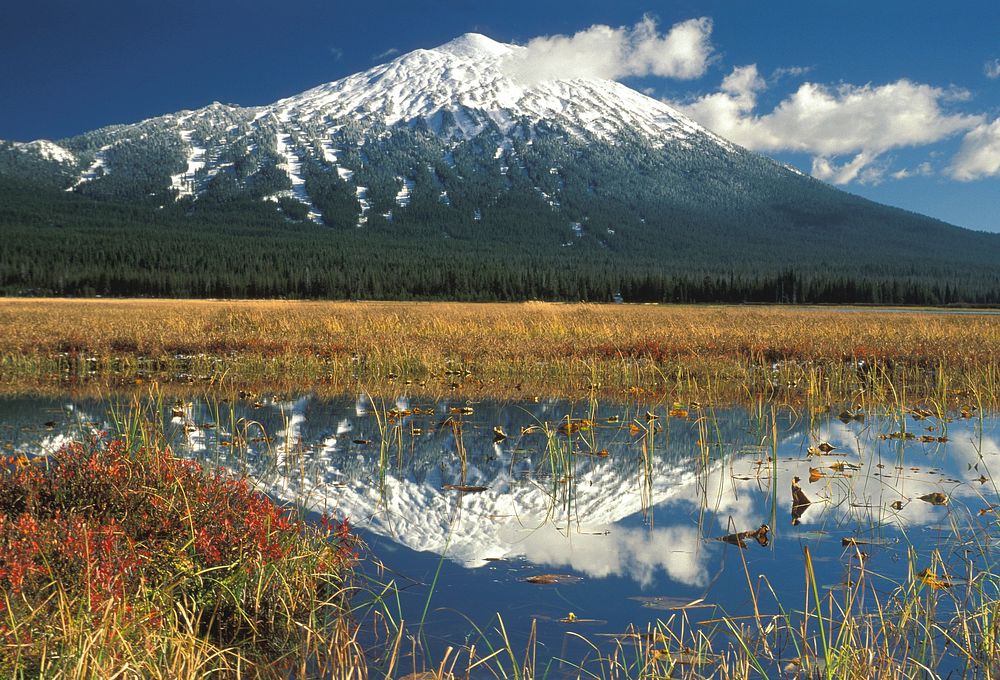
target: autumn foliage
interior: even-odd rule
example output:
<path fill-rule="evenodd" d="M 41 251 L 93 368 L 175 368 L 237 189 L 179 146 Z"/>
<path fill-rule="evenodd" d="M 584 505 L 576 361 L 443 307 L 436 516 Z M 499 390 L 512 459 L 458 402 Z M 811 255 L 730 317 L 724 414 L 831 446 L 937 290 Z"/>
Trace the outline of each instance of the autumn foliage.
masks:
<path fill-rule="evenodd" d="M 39 659 L 59 649 L 67 637 L 111 621 L 122 641 L 147 639 L 152 632 L 167 633 L 178 625 L 215 644 L 274 652 L 294 638 L 297 626 L 315 615 L 316 601 L 326 601 L 340 588 L 354 558 L 354 542 L 347 523 L 324 517 L 320 527 L 311 526 L 251 488 L 247 481 L 172 456 L 169 450 L 131 450 L 124 441 L 95 439 L 87 444 L 71 443 L 50 457 L 7 456 L 0 462 L 0 675 L 37 671 Z"/>

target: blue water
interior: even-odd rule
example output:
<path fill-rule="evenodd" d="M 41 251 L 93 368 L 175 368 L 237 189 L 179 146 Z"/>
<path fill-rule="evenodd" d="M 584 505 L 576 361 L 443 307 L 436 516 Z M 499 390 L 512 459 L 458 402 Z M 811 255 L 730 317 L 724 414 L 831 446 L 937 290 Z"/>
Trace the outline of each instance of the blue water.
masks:
<path fill-rule="evenodd" d="M 923 567 L 964 577 L 967 565 L 990 570 L 996 560 L 997 521 L 989 507 L 1000 502 L 991 474 L 1000 464 L 1000 419 L 994 417 L 915 418 L 912 414 L 865 414 L 865 419 L 840 421 L 833 410 L 810 419 L 799 410 L 776 410 L 776 457 L 770 409 L 706 408 L 671 418 L 665 405 L 549 402 L 426 402 L 402 397 L 389 403 L 356 396 L 330 400 L 306 396 L 288 400 L 253 399 L 231 403 L 197 399 L 161 410 L 176 452 L 247 474 L 275 499 L 300 504 L 314 517 L 323 511 L 349 517 L 382 569 L 365 562 L 358 615 L 387 612 L 422 642 L 418 659 L 405 661 L 419 669 L 436 665 L 449 647 L 497 645 L 500 619 L 514 649 L 526 649 L 534 621 L 539 658 L 584 659 L 589 649 L 579 635 L 604 648 L 632 626 L 643 631 L 673 616 L 695 622 L 751 614 L 755 606 L 766 614 L 803 609 L 806 601 L 805 548 L 810 550 L 823 593 L 858 579 L 860 550 L 874 591 L 883 603 Z M 95 429 L 112 430 L 110 411 L 123 412 L 102 401 L 0 399 L 0 438 L 12 449 L 40 453 Z M 748 539 L 743 550 L 719 537 L 768 525 L 768 545 Z M 793 524 L 791 486 L 795 476 L 812 502 Z M 576 432 L 559 433 L 567 417 L 592 421 Z M 827 456 L 808 454 L 821 441 L 837 447 Z M 525 578 L 555 574 L 557 584 L 531 584 Z M 389 582 L 394 585 L 386 599 L 363 606 Z M 481 491 L 459 491 L 445 486 L 486 487 Z M 858 547 L 842 544 L 846 537 L 864 542 Z M 935 505 L 932 494 L 942 494 L 948 502 Z M 916 439 L 892 437 L 905 429 Z M 496 442 L 495 426 L 509 436 Z M 699 607 L 669 609 L 697 601 Z M 810 468 L 823 475 L 810 482 Z"/>

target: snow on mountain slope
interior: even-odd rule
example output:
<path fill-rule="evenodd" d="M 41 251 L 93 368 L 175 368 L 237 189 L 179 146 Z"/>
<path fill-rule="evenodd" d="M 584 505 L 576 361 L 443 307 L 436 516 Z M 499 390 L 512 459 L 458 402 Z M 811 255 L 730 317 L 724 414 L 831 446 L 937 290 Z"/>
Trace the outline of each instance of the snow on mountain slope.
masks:
<path fill-rule="evenodd" d="M 30 153 L 35 153 L 43 159 L 63 164 L 77 164 L 77 157 L 70 151 L 54 143 L 47 140 L 35 140 L 35 141 L 24 143 L 13 143 L 14 148 Z"/>
<path fill-rule="evenodd" d="M 524 117 L 533 123 L 545 121 L 581 135 L 587 133 L 609 141 L 620 132 L 639 132 L 655 144 L 709 133 L 671 107 L 616 82 L 597 79 L 580 79 L 523 84 L 511 76 L 513 63 L 522 48 L 497 42 L 472 32 L 431 50 L 419 49 L 380 66 L 279 101 L 266 109 L 284 120 L 315 122 L 327 119 L 351 118 L 363 124 L 377 121 L 388 126 L 423 118 L 437 131 L 441 132 L 441 114 L 447 112 L 455 117 L 455 136 L 467 139 L 478 135 L 490 121 L 506 134 Z"/>
<path fill-rule="evenodd" d="M 490 148 L 503 176 L 513 167 L 523 171 L 523 162 L 514 151 L 513 140 L 531 140 L 543 130 L 559 130 L 584 142 L 598 141 L 613 145 L 621 138 L 638 139 L 654 150 L 672 144 L 688 147 L 704 144 L 727 151 L 736 149 L 668 106 L 611 80 L 579 79 L 524 83 L 514 74 L 524 48 L 499 43 L 472 32 L 434 49 L 419 49 L 368 70 L 262 107 L 245 108 L 215 103 L 201 109 L 170 114 L 131 125 L 109 127 L 54 144 L 45 140 L 13 145 L 16 150 L 59 165 L 67 190 L 95 192 L 107 174 L 126 182 L 144 148 L 162 179 L 164 200 L 199 199 L 218 176 L 245 189 L 248 175 L 262 168 L 271 168 L 268 190 L 256 196 L 275 201 L 283 197 L 302 204 L 307 219 L 323 224 L 323 216 L 308 188 L 308 167 L 330 169 L 357 199 L 356 223 L 365 225 L 371 207 L 370 184 L 355 176 L 365 163 L 364 143 L 391 135 L 394 128 L 420 126 L 435 133 L 445 146 L 445 163 L 454 168 L 453 148 L 488 131 L 493 137 Z M 406 177 L 393 202 L 397 210 L 407 210 L 415 184 Z M 436 186 L 433 194 L 447 196 L 447 187 Z M 412 172 L 400 167 L 394 174 Z"/>

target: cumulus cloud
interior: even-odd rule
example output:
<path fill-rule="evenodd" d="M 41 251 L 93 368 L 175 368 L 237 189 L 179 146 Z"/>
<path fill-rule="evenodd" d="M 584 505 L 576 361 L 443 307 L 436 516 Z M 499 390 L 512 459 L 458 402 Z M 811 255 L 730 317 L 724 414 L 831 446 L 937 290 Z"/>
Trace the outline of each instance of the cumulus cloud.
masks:
<path fill-rule="evenodd" d="M 704 75 L 713 52 L 710 40 L 713 22 L 708 18 L 693 19 L 676 24 L 665 34 L 660 33 L 655 20 L 647 15 L 633 27 L 612 27 L 605 25 L 595 25 L 572 36 L 558 35 L 533 38 L 527 45 L 509 58 L 507 68 L 512 75 L 523 81 L 536 82 L 553 79 L 580 78 L 618 79 L 630 76 L 646 76 L 651 75 L 680 79 L 692 79 Z"/>
<path fill-rule="evenodd" d="M 768 87 L 755 64 L 735 68 L 723 81 L 719 91 L 678 106 L 687 114 L 716 133 L 750 149 L 768 152 L 790 151 L 810 153 L 814 156 L 812 173 L 819 178 L 839 184 L 880 181 L 889 168 L 881 155 L 892 149 L 930 144 L 982 124 L 983 116 L 947 112 L 944 104 L 968 97 L 966 92 L 940 88 L 903 79 L 882 86 L 843 84 L 831 86 L 808 82 L 802 84 L 769 112 L 758 113 L 758 94 Z M 850 160 L 838 162 L 834 159 L 850 155 Z"/>
<path fill-rule="evenodd" d="M 984 65 L 984 72 L 987 78 L 994 79 L 1000 77 L 1000 59 L 994 59 L 986 62 Z"/>
<path fill-rule="evenodd" d="M 948 174 L 955 179 L 962 181 L 969 181 L 989 176 L 1000 175 L 1000 119 L 996 119 L 991 123 L 984 122 L 967 133 L 963 139 L 960 149 L 954 157 L 948 170 Z"/>
<path fill-rule="evenodd" d="M 527 559 L 534 563 L 567 568 L 598 578 L 613 576 L 627 576 L 645 587 L 652 585 L 658 572 L 665 572 L 670 579 L 687 585 L 702 587 L 707 584 L 710 553 L 696 527 L 680 526 L 652 529 L 635 529 L 612 525 L 607 535 L 574 535 L 572 541 L 556 540 L 547 532 L 535 532 L 520 540 L 518 545 Z"/>

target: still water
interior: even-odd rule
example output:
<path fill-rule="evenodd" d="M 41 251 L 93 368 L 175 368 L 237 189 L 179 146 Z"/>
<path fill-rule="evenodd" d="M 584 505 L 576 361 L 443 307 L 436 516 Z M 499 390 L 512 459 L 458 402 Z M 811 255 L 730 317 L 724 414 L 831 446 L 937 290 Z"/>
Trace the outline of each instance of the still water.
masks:
<path fill-rule="evenodd" d="M 197 399 L 162 405 L 161 416 L 176 453 L 247 474 L 271 497 L 301 505 L 314 517 L 324 511 L 349 518 L 383 568 L 367 563 L 363 581 L 370 592 L 392 583 L 391 597 L 376 606 L 407 625 L 424 642 L 419 664 L 432 665 L 446 647 L 494 640 L 499 615 L 515 649 L 523 649 L 535 620 L 539 655 L 579 659 L 587 650 L 578 635 L 600 643 L 634 626 L 641 630 L 681 613 L 693 622 L 750 614 L 754 611 L 802 610 L 807 595 L 803 548 L 810 550 L 820 588 L 837 591 L 853 580 L 862 563 L 886 599 L 925 567 L 958 581 L 973 571 L 990 570 L 997 557 L 997 488 L 991 475 L 1000 465 L 1000 418 L 971 411 L 943 414 L 905 412 L 850 414 L 785 409 L 551 401 L 506 402 L 380 401 L 361 395 L 329 400 L 306 395 L 291 401 L 253 397 L 233 402 Z M 66 399 L 9 398 L 0 400 L 0 438 L 8 449 L 42 454 L 91 431 L 112 429 L 113 416 L 128 409 L 107 402 Z M 765 535 L 718 540 L 768 525 Z M 808 503 L 792 500 L 795 477 Z"/>

